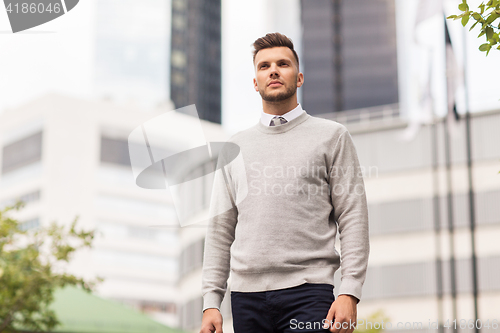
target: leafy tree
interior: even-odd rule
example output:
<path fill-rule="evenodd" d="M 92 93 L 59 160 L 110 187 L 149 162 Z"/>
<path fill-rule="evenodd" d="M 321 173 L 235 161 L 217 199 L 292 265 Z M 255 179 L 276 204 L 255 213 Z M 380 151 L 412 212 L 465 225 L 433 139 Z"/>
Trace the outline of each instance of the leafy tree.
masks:
<path fill-rule="evenodd" d="M 471 18 L 477 21 L 472 26 L 469 31 L 471 31 L 476 25 L 481 24 L 480 33 L 478 37 L 486 36 L 486 42 L 479 47 L 479 51 L 486 52 L 486 57 L 492 48 L 499 44 L 499 46 L 495 48 L 500 51 L 500 22 L 497 24 L 496 20 L 500 17 L 500 0 L 490 0 L 485 4 L 484 2 L 479 5 L 479 11 L 472 11 L 470 10 L 466 0 L 462 0 L 462 2 L 458 7 L 462 14 L 458 15 L 452 15 L 446 18 L 455 20 L 460 19 L 464 28 Z"/>
<path fill-rule="evenodd" d="M 49 307 L 53 299 L 53 293 L 55 289 L 69 285 L 79 286 L 89 292 L 94 289 L 95 284 L 103 279 L 98 278 L 94 281 L 87 281 L 64 272 L 64 267 L 69 261 L 73 253 L 80 248 L 91 247 L 94 236 L 94 231 L 75 231 L 78 215 L 69 227 L 59 226 L 54 222 L 49 226 L 27 230 L 22 223 L 8 216 L 9 210 L 18 210 L 25 205 L 19 201 L 15 204 L 0 210 L 0 332 L 15 332 L 19 329 L 33 331 L 49 331 L 59 324 L 56 315 Z"/>

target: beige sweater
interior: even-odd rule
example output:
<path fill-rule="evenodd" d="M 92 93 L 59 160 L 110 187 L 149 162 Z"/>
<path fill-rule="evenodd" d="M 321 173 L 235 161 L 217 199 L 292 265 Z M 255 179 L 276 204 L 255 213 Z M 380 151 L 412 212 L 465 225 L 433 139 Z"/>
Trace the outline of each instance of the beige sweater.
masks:
<path fill-rule="evenodd" d="M 255 126 L 233 135 L 219 155 L 219 167 L 215 175 L 210 208 L 210 220 L 205 241 L 204 260 L 202 275 L 203 311 L 208 308 L 219 308 L 227 289 L 227 281 L 231 272 L 231 291 L 253 292 L 281 289 L 299 285 L 303 283 L 333 283 L 334 272 L 341 266 L 341 283 L 338 287 L 338 294 L 349 294 L 360 300 L 369 256 L 368 213 L 362 173 L 353 141 L 345 126 L 333 121 L 311 116 L 305 110 L 301 115 L 282 125 L 270 127 L 259 122 Z M 339 232 L 341 257 L 335 249 L 336 232 Z"/>

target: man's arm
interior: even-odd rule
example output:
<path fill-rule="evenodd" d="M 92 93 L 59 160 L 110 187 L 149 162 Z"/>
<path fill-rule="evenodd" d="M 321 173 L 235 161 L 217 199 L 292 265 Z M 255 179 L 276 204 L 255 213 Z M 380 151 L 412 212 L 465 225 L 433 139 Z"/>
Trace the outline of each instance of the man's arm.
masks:
<path fill-rule="evenodd" d="M 331 196 L 334 212 L 334 219 L 338 223 L 341 252 L 341 282 L 337 298 L 332 304 L 327 315 L 325 327 L 335 333 L 352 333 L 356 327 L 357 315 L 357 305 L 361 298 L 362 286 L 365 279 L 369 253 L 368 220 L 368 211 L 363 179 L 355 147 L 349 133 L 346 128 L 336 143 L 333 154 L 333 163 L 329 175 L 329 180 L 331 188 Z"/>
<path fill-rule="evenodd" d="M 215 173 L 209 213 L 210 218 L 205 240 L 204 255 L 204 260 L 202 274 L 203 311 L 209 308 L 216 308 L 220 310 L 220 306 L 227 289 L 227 282 L 230 270 L 230 248 L 234 240 L 235 229 L 238 213 L 234 203 L 230 189 L 230 178 L 227 172 L 229 168 L 224 164 L 220 164 Z M 219 163 L 224 160 L 219 157 Z"/>
<path fill-rule="evenodd" d="M 356 150 L 349 132 L 345 130 L 340 136 L 334 150 L 334 159 L 330 173 L 331 198 L 334 209 L 334 217 L 338 224 L 339 232 L 341 256 L 341 282 L 338 295 L 350 295 L 356 298 L 358 303 L 361 298 L 362 288 L 365 279 L 369 253 L 369 245 L 368 212 L 364 183 Z"/>

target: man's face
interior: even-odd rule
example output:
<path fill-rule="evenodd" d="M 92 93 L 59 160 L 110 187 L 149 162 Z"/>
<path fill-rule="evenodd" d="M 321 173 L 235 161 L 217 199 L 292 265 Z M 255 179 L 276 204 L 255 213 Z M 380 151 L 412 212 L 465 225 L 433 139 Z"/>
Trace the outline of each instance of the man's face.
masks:
<path fill-rule="evenodd" d="M 303 74 L 299 73 L 293 53 L 288 47 L 274 47 L 260 50 L 256 55 L 255 60 L 255 77 L 253 80 L 255 90 L 259 92 L 263 100 L 270 102 L 277 102 L 285 100 L 296 94 L 297 87 L 300 87 L 303 83 Z"/>

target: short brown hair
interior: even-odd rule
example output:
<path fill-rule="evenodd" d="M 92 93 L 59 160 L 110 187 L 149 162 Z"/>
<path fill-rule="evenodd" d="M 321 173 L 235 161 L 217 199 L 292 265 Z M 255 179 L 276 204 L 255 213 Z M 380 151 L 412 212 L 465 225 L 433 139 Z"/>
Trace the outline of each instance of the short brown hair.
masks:
<path fill-rule="evenodd" d="M 297 68 L 299 68 L 299 59 L 294 47 L 292 40 L 283 34 L 278 32 L 273 33 L 268 33 L 263 37 L 257 39 L 253 44 L 254 49 L 253 54 L 253 60 L 255 64 L 255 59 L 256 55 L 260 50 L 268 48 L 279 47 L 288 47 L 292 52 L 296 60 L 297 64 Z"/>

